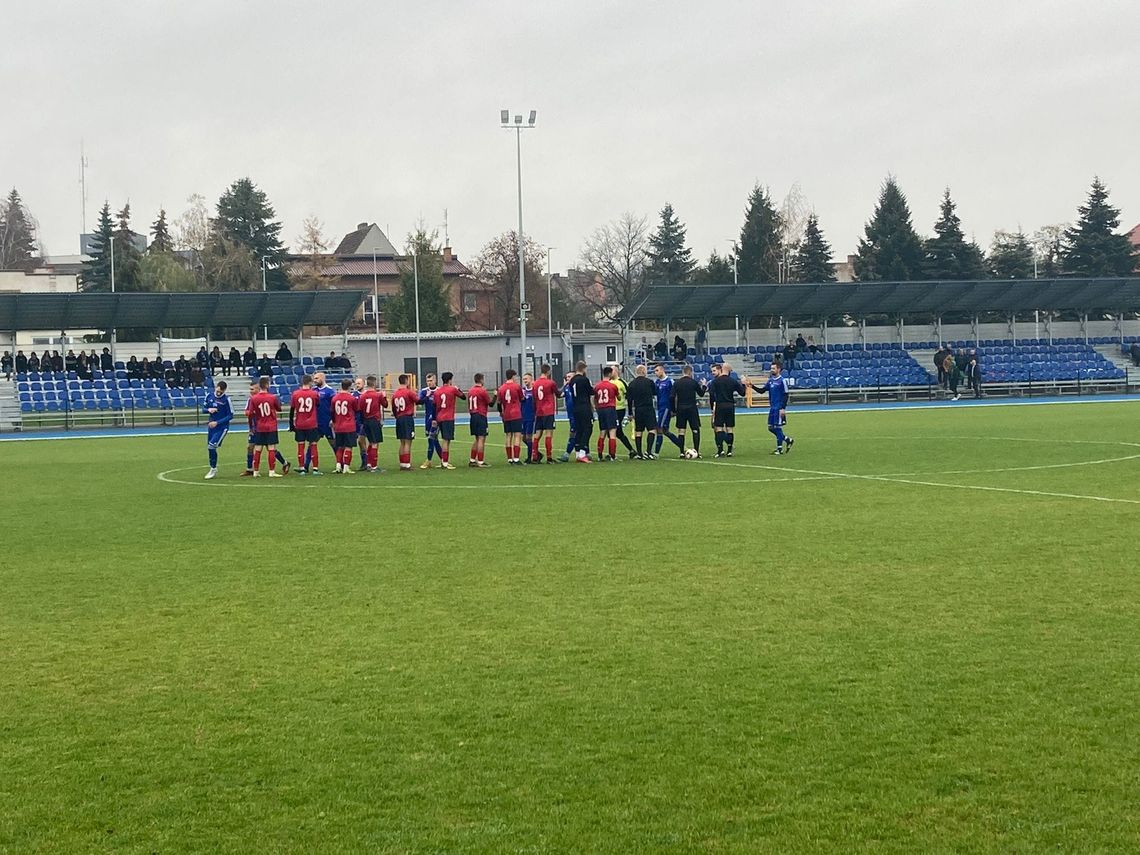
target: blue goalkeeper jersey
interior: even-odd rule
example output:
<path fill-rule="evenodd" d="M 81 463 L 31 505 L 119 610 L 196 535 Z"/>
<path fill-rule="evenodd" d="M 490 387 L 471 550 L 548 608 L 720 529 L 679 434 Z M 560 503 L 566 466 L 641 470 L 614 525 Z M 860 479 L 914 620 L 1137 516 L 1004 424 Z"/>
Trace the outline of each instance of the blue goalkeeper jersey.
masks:
<path fill-rule="evenodd" d="M 318 403 L 317 416 L 318 428 L 323 432 L 327 432 L 331 426 L 332 418 L 332 399 L 335 395 L 337 391 L 327 384 L 319 387 L 314 387 L 320 396 Z"/>
<path fill-rule="evenodd" d="M 227 430 L 234 414 L 228 395 L 215 396 L 214 392 L 209 392 L 206 397 L 203 410 L 209 416 L 209 420 L 217 423 L 217 427 L 209 429 L 212 433 Z M 209 413 L 210 408 L 216 408 L 216 413 Z"/>
<path fill-rule="evenodd" d="M 419 402 L 424 408 L 424 415 L 425 425 L 429 425 L 434 420 L 435 414 L 435 406 L 433 397 L 434 389 L 426 386 L 419 390 Z"/>
<path fill-rule="evenodd" d="M 673 381 L 670 377 L 654 379 L 656 394 L 656 403 L 658 412 L 662 413 L 670 410 L 672 397 Z"/>
<path fill-rule="evenodd" d="M 787 381 L 782 375 L 777 377 L 770 377 L 760 390 L 761 394 L 768 394 L 770 403 L 770 410 L 777 411 L 786 408 L 789 395 Z"/>
<path fill-rule="evenodd" d="M 522 391 L 521 406 L 521 414 L 523 423 L 532 423 L 535 421 L 535 404 L 533 390 L 523 387 Z"/>

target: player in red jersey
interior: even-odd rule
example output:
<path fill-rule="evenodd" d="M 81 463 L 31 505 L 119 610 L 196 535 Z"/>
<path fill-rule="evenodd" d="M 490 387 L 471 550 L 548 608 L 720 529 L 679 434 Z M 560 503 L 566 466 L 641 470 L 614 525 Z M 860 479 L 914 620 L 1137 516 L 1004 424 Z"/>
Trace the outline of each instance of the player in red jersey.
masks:
<path fill-rule="evenodd" d="M 520 451 L 522 432 L 522 389 L 517 380 L 517 372 L 513 369 L 508 369 L 505 374 L 505 381 L 497 390 L 498 405 L 503 424 L 505 449 L 509 465 L 521 465 Z"/>
<path fill-rule="evenodd" d="M 544 363 L 540 368 L 540 376 L 533 386 L 533 392 L 535 407 L 535 437 L 533 445 L 533 462 L 541 462 L 540 442 L 545 438 L 546 462 L 551 465 L 555 462 L 552 454 L 557 400 L 560 394 L 557 384 L 551 378 L 551 367 Z"/>
<path fill-rule="evenodd" d="M 449 461 L 450 442 L 454 439 L 454 434 L 456 407 L 456 400 L 466 397 L 462 391 L 452 384 L 453 372 L 444 372 L 441 376 L 442 385 L 435 389 L 432 396 L 435 407 L 435 420 L 438 426 L 440 443 L 442 448 L 440 468 L 454 470 L 455 468 Z"/>
<path fill-rule="evenodd" d="M 298 474 L 319 476 L 319 445 L 320 433 L 318 428 L 317 417 L 320 395 L 312 386 L 313 378 L 308 373 L 302 376 L 301 387 L 292 393 L 290 403 L 289 424 L 297 445 Z"/>
<path fill-rule="evenodd" d="M 615 461 L 617 444 L 616 433 L 617 425 L 616 408 L 618 393 L 617 387 L 612 381 L 614 370 L 612 366 L 606 366 L 603 370 L 603 379 L 594 386 L 594 392 L 599 430 L 599 437 L 597 443 L 597 451 L 599 460 L 607 459 L 611 462 Z M 602 457 L 606 439 L 608 439 L 608 458 Z"/>
<path fill-rule="evenodd" d="M 341 390 L 332 397 L 332 425 L 335 438 L 337 459 L 335 472 L 339 474 L 351 474 L 352 450 L 356 442 L 356 416 L 358 409 L 358 402 L 352 391 L 353 381 L 347 378 L 341 381 Z"/>
<path fill-rule="evenodd" d="M 488 432 L 488 414 L 494 393 L 488 391 L 484 386 L 484 374 L 476 373 L 473 378 L 474 384 L 467 392 L 467 398 L 470 423 L 470 430 L 473 440 L 468 466 L 482 468 L 490 467 L 484 460 L 486 439 Z"/>
<path fill-rule="evenodd" d="M 416 406 L 419 400 L 418 393 L 409 387 L 409 377 L 406 373 L 398 376 L 398 388 L 393 394 L 391 403 L 395 424 L 396 436 L 399 442 L 399 468 L 403 471 L 412 470 L 411 455 L 412 443 L 414 436 Z"/>
<path fill-rule="evenodd" d="M 378 387 L 378 378 L 370 374 L 365 381 L 365 387 L 358 399 L 358 405 L 364 437 L 366 441 L 365 455 L 369 473 L 378 471 L 378 444 L 383 442 L 382 429 L 383 413 L 388 404 L 386 395 Z"/>
<path fill-rule="evenodd" d="M 253 477 L 259 477 L 260 460 L 263 448 L 268 454 L 269 478 L 284 477 L 276 471 L 276 456 L 278 440 L 278 416 L 281 406 L 278 397 L 270 392 L 270 378 L 262 377 L 258 384 L 258 392 L 250 397 L 246 409 L 246 416 L 253 419 L 255 449 L 253 463 Z"/>

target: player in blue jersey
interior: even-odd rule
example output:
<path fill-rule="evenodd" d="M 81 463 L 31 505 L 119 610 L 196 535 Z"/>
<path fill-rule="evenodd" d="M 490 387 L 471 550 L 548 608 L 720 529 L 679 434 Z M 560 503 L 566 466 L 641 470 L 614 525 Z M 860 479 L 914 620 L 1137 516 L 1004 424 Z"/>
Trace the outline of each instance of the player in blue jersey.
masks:
<path fill-rule="evenodd" d="M 786 408 L 789 401 L 789 388 L 786 380 L 782 375 L 782 368 L 780 361 L 774 361 L 771 367 L 771 372 L 767 381 L 761 388 L 752 384 L 752 388 L 760 394 L 769 396 L 768 429 L 776 438 L 776 447 L 772 453 L 777 455 L 790 452 L 794 443 L 791 437 L 785 435 L 783 428 L 786 423 Z"/>
<path fill-rule="evenodd" d="M 428 446 L 426 460 L 421 464 L 420 469 L 430 469 L 433 456 L 438 455 L 442 461 L 442 447 L 438 438 L 439 429 L 435 417 L 434 391 L 438 387 L 436 374 L 428 373 L 425 379 L 427 385 L 419 390 L 419 402 L 424 408 L 424 423 Z"/>
<path fill-rule="evenodd" d="M 522 464 L 529 464 L 533 457 L 533 450 L 535 426 L 535 403 L 533 391 L 534 379 L 532 373 L 528 372 L 523 374 L 521 406 L 522 422 L 522 439 L 528 452 Z"/>
<path fill-rule="evenodd" d="M 219 381 L 214 391 L 207 394 L 204 406 L 204 411 L 209 417 L 207 425 L 207 447 L 210 467 L 205 477 L 209 481 L 217 476 L 218 451 L 228 432 L 233 416 L 232 406 L 226 393 L 227 385 L 224 381 Z"/>
<path fill-rule="evenodd" d="M 670 423 L 673 415 L 672 402 L 673 380 L 667 375 L 663 365 L 657 364 L 654 370 L 655 377 L 654 382 L 656 393 L 657 425 L 656 430 L 652 432 L 646 449 L 652 449 L 651 459 L 659 456 L 665 437 L 684 451 L 683 444 L 676 435 L 670 432 Z"/>
<path fill-rule="evenodd" d="M 561 463 L 566 463 L 570 461 L 570 455 L 575 451 L 575 444 L 576 430 L 574 418 L 574 401 L 571 381 L 574 375 L 568 372 L 564 378 L 564 385 L 562 389 L 562 394 L 569 424 L 570 434 L 564 454 L 557 460 Z"/>
<path fill-rule="evenodd" d="M 332 428 L 332 399 L 338 391 L 326 383 L 326 373 L 318 370 L 313 376 L 314 386 L 319 395 L 317 418 L 318 431 L 329 443 L 335 454 L 336 453 L 335 438 Z"/>

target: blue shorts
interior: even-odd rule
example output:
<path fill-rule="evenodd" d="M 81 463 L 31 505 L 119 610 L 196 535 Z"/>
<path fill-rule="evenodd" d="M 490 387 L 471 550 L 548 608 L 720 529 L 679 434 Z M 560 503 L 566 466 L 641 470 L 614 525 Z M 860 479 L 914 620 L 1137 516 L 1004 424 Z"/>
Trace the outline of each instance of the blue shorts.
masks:
<path fill-rule="evenodd" d="M 323 424 L 318 423 L 318 430 L 321 436 L 327 439 L 331 442 L 335 442 L 335 435 L 332 429 L 331 423 Z"/>
<path fill-rule="evenodd" d="M 670 409 L 661 409 L 659 408 L 657 412 L 657 427 L 661 430 L 666 431 L 669 429 L 672 416 Z"/>
<path fill-rule="evenodd" d="M 786 425 L 786 416 L 782 417 L 779 410 L 774 409 L 769 411 L 768 416 L 768 428 L 779 427 Z"/>
<path fill-rule="evenodd" d="M 208 430 L 207 437 L 207 444 L 208 448 L 215 449 L 219 448 L 224 440 L 228 433 L 228 428 L 217 428 Z"/>
<path fill-rule="evenodd" d="M 521 433 L 525 436 L 532 436 L 535 432 L 535 420 L 523 420 Z"/>

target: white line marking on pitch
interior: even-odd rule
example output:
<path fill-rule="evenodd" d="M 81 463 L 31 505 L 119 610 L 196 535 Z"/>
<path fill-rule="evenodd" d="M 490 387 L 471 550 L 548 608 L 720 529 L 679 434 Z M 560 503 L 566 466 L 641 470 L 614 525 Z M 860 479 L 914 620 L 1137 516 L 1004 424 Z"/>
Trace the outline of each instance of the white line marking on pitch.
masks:
<path fill-rule="evenodd" d="M 380 483 L 358 484 L 336 483 L 336 489 L 426 490 L 449 489 L 474 490 L 558 489 L 572 488 L 591 489 L 667 486 L 708 486 L 708 480 L 680 481 L 570 483 L 460 484 L 400 484 L 388 482 L 394 473 L 383 475 Z M 260 485 L 244 481 L 236 482 L 213 480 L 188 481 L 170 477 L 174 473 L 189 471 L 204 471 L 207 467 L 196 466 L 167 470 L 158 474 L 157 479 L 166 483 L 194 486 L 213 487 L 259 487 Z M 721 483 L 730 484 L 748 484 L 835 480 L 843 477 L 836 475 L 811 475 L 804 477 L 783 477 L 748 479 L 732 479 Z M 297 480 L 298 476 L 288 476 L 294 489 L 302 486 Z M 315 488 L 318 484 L 306 482 L 303 487 Z M 321 477 L 338 478 L 334 474 Z M 369 473 L 362 473 L 366 478 Z"/>

